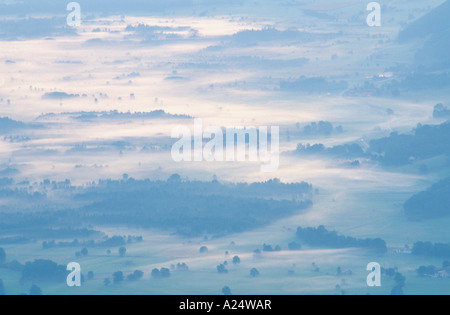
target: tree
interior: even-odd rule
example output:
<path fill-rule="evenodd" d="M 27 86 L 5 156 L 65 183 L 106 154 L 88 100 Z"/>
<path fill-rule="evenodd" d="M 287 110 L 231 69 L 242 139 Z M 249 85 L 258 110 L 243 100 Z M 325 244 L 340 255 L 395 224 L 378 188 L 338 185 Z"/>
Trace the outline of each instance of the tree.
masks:
<path fill-rule="evenodd" d="M 418 270 L 417 271 L 420 276 L 433 276 L 436 272 L 436 267 L 434 266 L 420 266 Z"/>
<path fill-rule="evenodd" d="M 184 263 L 178 263 L 176 267 L 178 270 L 187 271 L 189 270 L 189 268 L 187 264 L 183 262 Z"/>
<path fill-rule="evenodd" d="M 228 271 L 225 266 L 224 264 L 221 264 L 217 266 L 217 271 L 222 274 L 224 274 L 228 273 Z"/>
<path fill-rule="evenodd" d="M 134 273 L 127 276 L 127 280 L 130 281 L 135 281 L 139 280 L 143 278 L 144 274 L 142 271 L 138 270 L 134 271 Z"/>
<path fill-rule="evenodd" d="M 0 296 L 6 295 L 4 287 L 4 284 L 1 278 L 0 281 Z"/>
<path fill-rule="evenodd" d="M 394 277 L 398 270 L 397 268 L 389 268 L 387 269 L 383 268 L 381 269 L 382 273 L 382 274 L 386 274 L 387 276 L 391 278 Z"/>
<path fill-rule="evenodd" d="M 161 268 L 160 270 L 160 274 L 162 278 L 166 278 L 170 277 L 170 270 L 167 268 Z"/>
<path fill-rule="evenodd" d="M 335 248 L 351 248 L 349 247 L 367 248 L 378 252 L 385 253 L 387 250 L 386 242 L 381 239 L 358 239 L 350 237 L 339 235 L 334 231 L 328 231 L 324 226 L 320 226 L 317 228 L 305 228 L 299 227 L 297 230 L 297 237 L 301 239 L 311 246 L 315 246 Z"/>
<path fill-rule="evenodd" d="M 104 283 L 105 288 L 106 287 L 110 285 L 111 284 L 111 280 L 108 278 L 106 278 L 103 283 Z"/>
<path fill-rule="evenodd" d="M 202 246 L 200 249 L 200 253 L 206 253 L 208 250 L 209 249 L 205 246 Z"/>
<path fill-rule="evenodd" d="M 404 295 L 403 288 L 402 286 L 398 285 L 394 287 L 391 292 L 391 295 L 395 296 L 399 296 Z"/>
<path fill-rule="evenodd" d="M 394 275 L 394 280 L 397 284 L 398 286 L 403 287 L 405 285 L 406 279 L 403 275 L 397 272 L 395 276 Z"/>
<path fill-rule="evenodd" d="M 123 272 L 119 271 L 118 271 L 113 274 L 113 283 L 116 284 L 120 284 L 124 279 L 124 277 Z"/>
<path fill-rule="evenodd" d="M 6 253 L 4 249 L 2 248 L 0 248 L 0 264 L 4 264 L 6 260 Z"/>
<path fill-rule="evenodd" d="M 259 276 L 260 273 L 259 272 L 256 268 L 252 268 L 250 272 L 250 276 L 252 277 L 256 277 Z"/>
<path fill-rule="evenodd" d="M 87 248 L 83 248 L 81 251 L 81 255 L 83 256 L 87 256 L 88 254 L 88 249 Z"/>
<path fill-rule="evenodd" d="M 233 264 L 239 264 L 241 261 L 239 257 L 238 256 L 234 256 L 233 259 Z"/>
<path fill-rule="evenodd" d="M 29 295 L 35 296 L 39 296 L 42 295 L 42 290 L 38 286 L 33 284 L 30 289 L 29 291 Z"/>
<path fill-rule="evenodd" d="M 232 295 L 231 290 L 228 286 L 225 286 L 222 290 L 223 295 L 229 296 L 227 295 Z"/>
<path fill-rule="evenodd" d="M 160 277 L 160 273 L 159 269 L 155 268 L 154 268 L 151 273 L 151 276 L 155 278 L 159 278 Z"/>
<path fill-rule="evenodd" d="M 94 272 L 93 271 L 89 271 L 87 277 L 88 280 L 93 280 L 94 278 Z"/>
<path fill-rule="evenodd" d="M 28 262 L 21 268 L 22 274 L 21 281 L 29 281 L 37 283 L 44 282 L 44 281 L 51 282 L 60 282 L 65 280 L 67 276 L 66 266 L 60 265 L 50 260 L 36 260 L 33 262 Z"/>
<path fill-rule="evenodd" d="M 154 278 L 166 278 L 170 277 L 170 270 L 166 268 L 162 268 L 159 270 L 156 268 L 152 270 L 151 276 Z"/>
<path fill-rule="evenodd" d="M 127 251 L 125 247 L 120 247 L 119 250 L 119 255 L 120 257 L 124 257 L 125 256 Z"/>
<path fill-rule="evenodd" d="M 272 252 L 273 250 L 272 246 L 270 245 L 264 244 L 263 247 L 263 251 L 268 252 Z"/>
<path fill-rule="evenodd" d="M 180 183 L 181 181 L 181 176 L 178 174 L 172 174 L 168 179 L 167 181 L 170 183 Z"/>

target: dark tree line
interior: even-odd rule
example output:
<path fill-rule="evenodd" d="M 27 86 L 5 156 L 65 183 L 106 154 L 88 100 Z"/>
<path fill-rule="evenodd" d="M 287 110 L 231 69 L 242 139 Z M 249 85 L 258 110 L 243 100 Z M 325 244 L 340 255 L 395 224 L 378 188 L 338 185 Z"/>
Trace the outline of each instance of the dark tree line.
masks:
<path fill-rule="evenodd" d="M 324 226 L 320 226 L 317 228 L 305 228 L 299 227 L 296 234 L 298 238 L 302 240 L 309 245 L 314 246 L 326 247 L 333 248 L 349 248 L 353 247 L 360 248 L 364 248 L 376 251 L 382 253 L 387 252 L 387 246 L 385 241 L 379 238 L 375 239 L 359 239 L 351 237 L 347 237 L 342 235 L 338 235 L 336 231 L 328 231 Z"/>
<path fill-rule="evenodd" d="M 2 279 L 0 279 L 0 296 L 6 295 L 5 290 L 4 284 Z"/>
<path fill-rule="evenodd" d="M 6 261 L 6 253 L 4 249 L 2 248 L 0 248 L 0 265 L 4 264 Z"/>
<path fill-rule="evenodd" d="M 88 224 L 97 225 L 127 225 L 131 227 L 171 229 L 181 235 L 196 236 L 206 233 L 217 235 L 238 232 L 269 224 L 275 220 L 292 215 L 311 206 L 312 202 L 308 198 L 313 186 L 304 182 L 300 183 L 285 184 L 276 179 L 265 182 L 249 184 L 245 183 L 232 184 L 220 183 L 216 180 L 210 182 L 184 181 L 179 176 L 173 176 L 167 181 L 136 180 L 127 176 L 120 180 L 102 180 L 87 187 L 73 187 L 69 183 L 54 188 L 49 180 L 37 185 L 43 193 L 34 193 L 25 189 L 14 189 L 0 190 L 0 197 L 20 199 L 24 203 L 37 206 L 33 211 L 20 211 L 0 212 L 0 235 L 20 234 L 24 239 L 10 241 L 28 242 L 34 239 L 80 238 L 85 239 L 93 235 L 98 236 L 95 231 L 90 231 L 82 228 Z M 57 195 L 63 193 L 65 200 L 76 206 L 82 204 L 81 208 L 61 210 L 45 196 L 49 192 Z M 77 245 L 83 247 L 104 246 L 111 247 L 124 245 L 129 240 L 116 237 L 99 242 L 88 241 Z M 56 246 L 72 246 L 72 243 L 46 241 L 42 247 L 49 248 Z"/>
<path fill-rule="evenodd" d="M 450 215 L 450 177 L 435 184 L 425 191 L 417 193 L 404 203 L 405 214 L 412 220 L 421 220 L 442 217 Z"/>
<path fill-rule="evenodd" d="M 371 141 L 369 150 L 382 164 L 394 166 L 410 164 L 411 159 L 421 160 L 445 154 L 450 155 L 450 123 L 447 122 L 440 125 L 419 125 L 413 130 L 413 134 L 399 134 L 395 132 L 388 137 Z"/>
<path fill-rule="evenodd" d="M 162 268 L 158 269 L 156 268 L 152 270 L 151 275 L 152 277 L 157 279 L 164 278 L 169 278 L 171 274 L 169 269 L 167 268 Z"/>
<path fill-rule="evenodd" d="M 414 244 L 412 251 L 413 255 L 435 257 L 450 258 L 450 244 L 444 244 L 436 243 L 434 244 L 430 242 L 418 242 Z"/>
<path fill-rule="evenodd" d="M 420 266 L 417 271 L 418 275 L 423 276 L 436 276 L 436 274 L 440 271 L 444 271 L 448 273 L 450 273 L 450 261 L 444 261 L 442 264 L 442 268 L 439 268 L 433 265 L 425 266 Z"/>
<path fill-rule="evenodd" d="M 390 136 L 370 141 L 368 149 L 364 151 L 357 143 L 352 143 L 330 147 L 326 147 L 322 144 L 298 144 L 297 148 L 293 153 L 299 155 L 325 155 L 339 158 L 354 159 L 366 157 L 378 162 L 385 166 L 400 166 L 409 164 L 414 161 L 427 159 L 443 155 L 450 156 L 450 121 L 439 125 L 423 125 L 419 124 L 410 134 L 400 134 L 396 132 L 391 133 Z"/>
<path fill-rule="evenodd" d="M 21 281 L 44 282 L 64 282 L 68 274 L 66 267 L 58 264 L 50 260 L 40 260 L 42 259 L 31 262 L 27 262 L 23 267 Z"/>

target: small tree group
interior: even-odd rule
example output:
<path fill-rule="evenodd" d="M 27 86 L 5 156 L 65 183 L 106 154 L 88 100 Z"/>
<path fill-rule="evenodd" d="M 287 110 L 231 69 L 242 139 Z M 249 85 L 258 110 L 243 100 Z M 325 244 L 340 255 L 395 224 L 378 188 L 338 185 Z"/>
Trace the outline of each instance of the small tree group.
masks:
<path fill-rule="evenodd" d="M 6 261 L 6 253 L 4 249 L 2 248 L 0 248 L 0 264 L 4 264 Z"/>
<path fill-rule="evenodd" d="M 88 252 L 89 253 L 87 248 L 83 248 L 82 250 L 75 253 L 75 256 L 78 258 L 84 256 L 84 257 L 88 256 Z"/>
<path fill-rule="evenodd" d="M 120 247 L 119 250 L 119 255 L 120 257 L 124 257 L 126 255 L 127 249 L 124 247 Z"/>
<path fill-rule="evenodd" d="M 394 280 L 396 284 L 392 290 L 391 291 L 391 295 L 404 295 L 404 291 L 403 290 L 405 286 L 406 282 L 406 278 L 400 273 L 398 272 L 398 268 L 390 268 L 388 269 L 382 268 L 381 272 L 385 275 Z"/>
<path fill-rule="evenodd" d="M 127 280 L 130 281 L 135 281 L 139 280 L 143 278 L 144 274 L 143 272 L 139 270 L 135 270 L 134 273 L 131 274 L 127 276 Z"/>
<path fill-rule="evenodd" d="M 42 295 L 42 291 L 41 288 L 36 285 L 33 284 L 30 289 L 29 291 L 29 295 L 34 296 L 38 296 Z"/>
<path fill-rule="evenodd" d="M 189 268 L 187 264 L 183 262 L 184 263 L 177 263 L 177 267 L 176 265 L 177 270 L 184 271 L 188 271 L 189 269 Z"/>
<path fill-rule="evenodd" d="M 256 268 L 252 268 L 250 272 L 250 276 L 252 277 L 256 277 L 259 276 L 260 273 L 259 272 Z"/>
<path fill-rule="evenodd" d="M 231 290 L 228 286 L 225 286 L 222 290 L 223 295 L 229 296 L 227 295 L 232 295 Z"/>
<path fill-rule="evenodd" d="M 154 278 L 166 278 L 170 277 L 170 270 L 166 268 L 163 268 L 159 269 L 156 268 L 152 270 L 151 276 Z"/>
<path fill-rule="evenodd" d="M 288 246 L 289 250 L 293 251 L 300 250 L 301 250 L 301 245 L 298 243 L 294 241 L 294 242 L 289 243 Z"/>
<path fill-rule="evenodd" d="M 217 266 L 217 269 L 218 273 L 224 274 L 228 273 L 228 270 L 227 270 L 225 265 L 223 264 L 221 264 Z"/>
<path fill-rule="evenodd" d="M 6 295 L 4 285 L 2 279 L 0 279 L 0 296 Z"/>
<path fill-rule="evenodd" d="M 264 244 L 263 247 L 263 251 L 267 252 L 280 251 L 281 251 L 281 246 L 278 245 L 273 248 L 272 245 Z"/>
<path fill-rule="evenodd" d="M 116 285 L 121 283 L 122 281 L 123 283 L 124 277 L 123 272 L 119 271 L 118 271 L 113 274 L 113 283 Z"/>

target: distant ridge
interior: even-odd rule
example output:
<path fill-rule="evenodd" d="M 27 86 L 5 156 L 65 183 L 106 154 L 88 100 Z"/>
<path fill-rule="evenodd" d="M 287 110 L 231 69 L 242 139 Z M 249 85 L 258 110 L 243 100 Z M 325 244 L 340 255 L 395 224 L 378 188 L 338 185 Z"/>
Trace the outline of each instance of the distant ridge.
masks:
<path fill-rule="evenodd" d="M 450 1 L 446 1 L 446 2 L 434 9 L 429 13 L 409 25 L 403 30 L 399 34 L 398 39 L 400 42 L 404 42 L 412 40 L 421 39 L 431 35 L 448 33 L 450 29 Z"/>
<path fill-rule="evenodd" d="M 0 117 L 0 134 L 2 134 L 10 132 L 14 130 L 19 129 L 26 127 L 26 125 L 22 122 L 16 121 L 11 119 L 7 117 Z"/>
<path fill-rule="evenodd" d="M 408 200 L 404 204 L 405 213 L 410 220 L 422 220 L 440 218 L 450 215 L 450 177 L 435 184 L 426 190 L 418 193 L 414 195 Z"/>
<path fill-rule="evenodd" d="M 425 41 L 424 46 L 417 51 L 415 57 L 415 62 L 417 66 L 423 66 L 433 71 L 446 69 L 450 68 L 450 10 L 450 1 L 446 1 L 446 2 L 411 24 L 399 33 L 398 40 L 401 43 L 418 40 Z"/>

